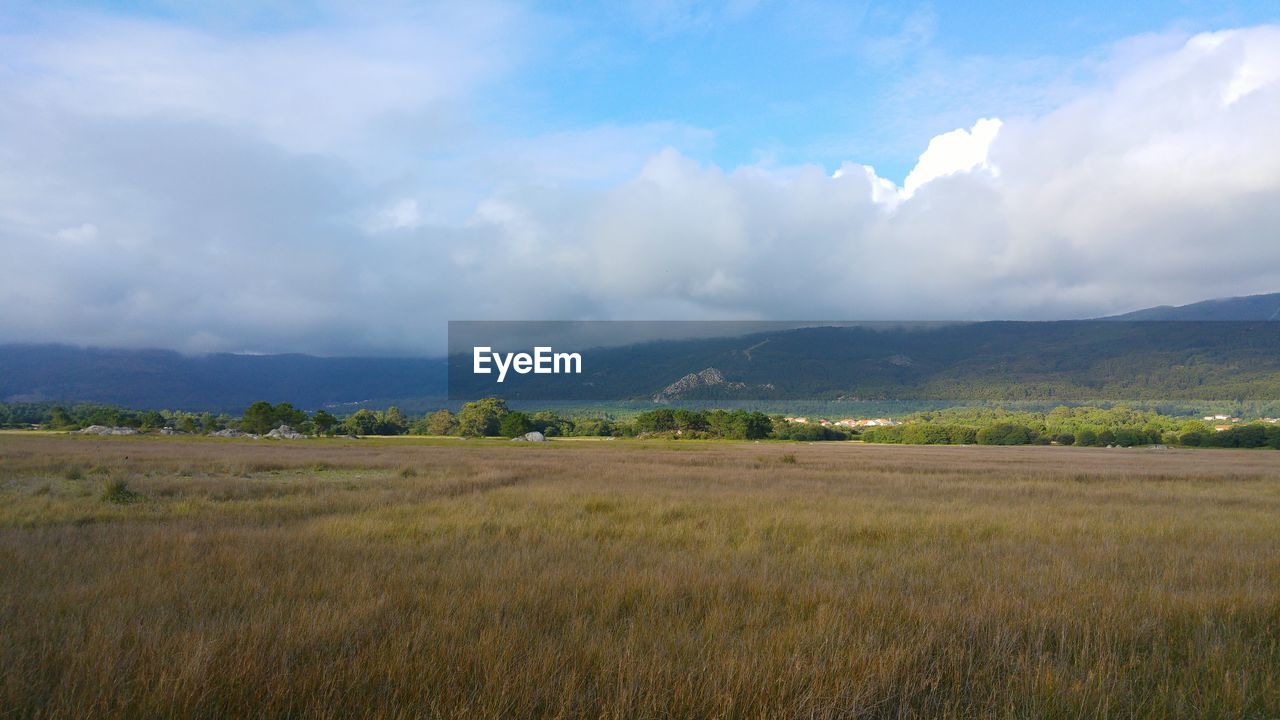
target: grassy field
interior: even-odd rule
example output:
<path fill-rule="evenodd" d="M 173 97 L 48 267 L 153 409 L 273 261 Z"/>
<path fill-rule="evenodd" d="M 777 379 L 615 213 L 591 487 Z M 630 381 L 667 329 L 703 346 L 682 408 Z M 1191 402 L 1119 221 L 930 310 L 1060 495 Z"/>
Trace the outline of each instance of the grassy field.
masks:
<path fill-rule="evenodd" d="M 476 441 L 236 441 L 0 435 L 0 717 L 500 717 L 717 718 L 762 717 L 1272 718 L 1280 716 L 1280 452 L 636 442 L 518 444 Z"/>

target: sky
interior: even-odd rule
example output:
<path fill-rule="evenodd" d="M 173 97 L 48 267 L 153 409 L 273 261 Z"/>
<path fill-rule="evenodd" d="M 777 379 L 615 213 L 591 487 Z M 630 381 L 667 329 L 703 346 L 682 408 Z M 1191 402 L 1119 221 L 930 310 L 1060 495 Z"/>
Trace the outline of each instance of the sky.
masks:
<path fill-rule="evenodd" d="M 0 6 L 0 340 L 206 352 L 302 352 L 326 355 L 431 355 L 444 350 L 447 320 L 710 319 L 951 320 L 1079 318 L 1280 288 L 1280 7 L 1273 2 L 722 2 L 512 3 L 488 0 L 448 3 L 59 2 L 55 0 Z"/>

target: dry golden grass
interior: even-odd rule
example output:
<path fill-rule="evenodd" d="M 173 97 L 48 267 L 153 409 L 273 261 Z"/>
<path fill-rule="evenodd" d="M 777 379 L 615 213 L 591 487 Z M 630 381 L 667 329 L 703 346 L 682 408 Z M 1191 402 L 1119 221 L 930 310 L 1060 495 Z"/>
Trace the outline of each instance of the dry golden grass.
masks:
<path fill-rule="evenodd" d="M 1280 452 L 613 442 L 555 443 L 310 441 L 289 443 L 0 435 L 0 717 L 869 717 L 1204 717 L 1267 718 L 1280 716 Z M 130 495 L 104 496 L 110 480 Z"/>

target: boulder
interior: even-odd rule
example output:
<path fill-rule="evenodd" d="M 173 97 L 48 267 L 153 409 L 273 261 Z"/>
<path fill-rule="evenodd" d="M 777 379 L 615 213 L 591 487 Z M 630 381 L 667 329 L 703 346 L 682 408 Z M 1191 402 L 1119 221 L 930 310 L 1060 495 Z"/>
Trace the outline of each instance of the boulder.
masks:
<path fill-rule="evenodd" d="M 546 439 L 542 432 L 534 431 L 525 434 L 523 437 L 524 440 L 530 442 L 546 442 Z"/>
<path fill-rule="evenodd" d="M 282 425 L 267 433 L 265 437 L 275 439 L 287 439 L 291 440 L 304 439 L 307 437 L 287 425 Z"/>
<path fill-rule="evenodd" d="M 259 435 L 248 433 L 232 428 L 228 428 L 226 429 L 210 433 L 210 436 L 216 437 L 233 438 L 241 438 L 260 439 Z"/>

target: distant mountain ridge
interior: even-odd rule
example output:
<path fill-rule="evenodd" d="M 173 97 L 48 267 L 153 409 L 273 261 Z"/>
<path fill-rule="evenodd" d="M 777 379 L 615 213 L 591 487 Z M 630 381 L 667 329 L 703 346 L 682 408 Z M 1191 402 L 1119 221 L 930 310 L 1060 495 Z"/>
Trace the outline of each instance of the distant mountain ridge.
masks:
<path fill-rule="evenodd" d="M 1280 293 L 1141 310 L 1095 321 L 953 323 L 890 328 L 812 327 L 736 337 L 665 341 L 592 350 L 584 377 L 564 376 L 553 398 L 566 401 L 633 400 L 675 402 L 695 400 L 888 399 L 1026 400 L 1143 399 L 1280 399 Z M 326 407 L 339 411 L 393 404 L 414 412 L 443 405 L 449 390 L 448 364 L 468 364 L 467 358 L 327 358 L 302 355 L 185 355 L 165 350 L 112 350 L 50 345 L 0 345 L 0 402 L 92 402 L 137 408 L 238 412 L 256 400 L 291 403 L 308 410 Z M 511 378 L 502 386 L 486 386 L 467 372 L 454 388 L 456 398 L 498 395 L 514 401 L 548 399 L 531 393 L 527 378 Z"/>
<path fill-rule="evenodd" d="M 1160 306 L 1102 318 L 1106 320 L 1137 321 L 1280 321 L 1280 293 L 1255 295 L 1207 300 L 1181 306 Z"/>
<path fill-rule="evenodd" d="M 486 376 L 472 374 L 464 356 L 450 357 L 450 389 L 455 398 L 499 395 L 515 402 L 702 401 L 927 401 L 968 402 L 1273 401 L 1280 396 L 1280 322 L 1225 322 L 1057 321 L 1053 322 L 990 322 L 912 327 L 814 326 L 741 336 L 650 342 L 631 346 L 599 348 L 584 353 L 583 376 L 510 376 L 499 386 Z"/>
<path fill-rule="evenodd" d="M 71 347 L 56 345 L 4 345 L 0 347 L 0 402 L 90 402 L 146 409 L 203 410 L 218 412 L 238 412 L 254 401 L 290 402 L 303 409 L 333 408 L 408 398 L 443 397 L 446 393 L 444 360 L 425 358 L 328 358 L 294 354 L 272 355 L 215 354 L 191 357 L 166 350 L 127 350 Z"/>

